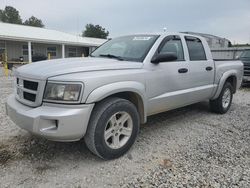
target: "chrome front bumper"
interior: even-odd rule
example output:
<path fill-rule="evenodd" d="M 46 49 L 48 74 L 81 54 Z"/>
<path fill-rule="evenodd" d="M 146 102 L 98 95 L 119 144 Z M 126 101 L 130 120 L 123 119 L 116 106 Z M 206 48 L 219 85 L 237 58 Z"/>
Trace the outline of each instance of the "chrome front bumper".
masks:
<path fill-rule="evenodd" d="M 54 141 L 66 141 L 64 142 L 80 140 L 85 134 L 87 129 L 88 123 L 94 104 L 74 105 L 62 105 L 46 103 L 39 107 L 34 108 L 26 106 L 22 104 L 16 100 L 14 95 L 11 95 L 8 99 L 6 105 L 6 112 L 13 122 L 14 122 L 20 127 L 36 135 L 38 135 Z"/>

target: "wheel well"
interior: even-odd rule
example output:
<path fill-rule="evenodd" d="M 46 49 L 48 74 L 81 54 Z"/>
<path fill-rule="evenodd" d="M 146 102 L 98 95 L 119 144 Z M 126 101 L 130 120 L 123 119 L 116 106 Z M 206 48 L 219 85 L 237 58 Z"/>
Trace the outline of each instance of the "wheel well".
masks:
<path fill-rule="evenodd" d="M 233 93 L 236 93 L 237 81 L 237 80 L 236 76 L 231 76 L 227 78 L 226 82 L 229 82 L 233 87 Z"/>
<path fill-rule="evenodd" d="M 107 97 L 117 97 L 128 100 L 129 101 L 133 103 L 136 107 L 139 113 L 140 118 L 140 122 L 143 123 L 145 123 L 144 115 L 145 111 L 144 110 L 144 106 L 143 101 L 140 95 L 136 93 L 132 92 L 122 92 L 114 94 L 110 96 Z"/>

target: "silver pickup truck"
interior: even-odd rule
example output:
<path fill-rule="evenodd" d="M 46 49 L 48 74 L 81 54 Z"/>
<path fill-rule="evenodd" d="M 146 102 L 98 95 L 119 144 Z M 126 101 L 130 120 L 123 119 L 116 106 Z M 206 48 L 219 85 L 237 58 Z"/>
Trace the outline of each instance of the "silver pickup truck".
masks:
<path fill-rule="evenodd" d="M 56 141 L 75 141 L 84 138 L 87 146 L 93 153 L 104 159 L 111 159 L 119 157 L 128 151 L 135 141 L 138 133 L 140 124 L 146 123 L 148 116 L 206 100 L 210 100 L 211 111 L 222 114 L 229 110 L 234 94 L 241 84 L 243 75 L 243 64 L 239 61 L 214 61 L 207 43 L 204 38 L 197 36 L 180 33 L 165 33 L 163 34 L 144 34 L 119 37 L 108 41 L 96 50 L 87 58 L 78 58 L 62 59 L 33 63 L 19 68 L 15 73 L 16 78 L 15 91 L 8 99 L 6 104 L 7 114 L 20 127 L 34 134 Z"/>

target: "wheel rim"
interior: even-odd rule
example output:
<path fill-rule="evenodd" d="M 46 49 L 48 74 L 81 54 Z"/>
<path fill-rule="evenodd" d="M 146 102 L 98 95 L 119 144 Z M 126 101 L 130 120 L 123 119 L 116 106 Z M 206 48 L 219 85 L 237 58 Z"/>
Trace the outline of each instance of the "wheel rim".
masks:
<path fill-rule="evenodd" d="M 126 112 L 118 112 L 114 114 L 113 114 L 109 120 L 108 121 L 105 128 L 104 134 L 104 138 L 106 143 L 110 148 L 114 149 L 118 149 L 124 146 L 128 141 L 131 136 L 133 128 L 133 122 L 131 116 Z"/>
<path fill-rule="evenodd" d="M 227 88 L 224 92 L 223 96 L 222 97 L 222 105 L 224 109 L 228 108 L 229 104 L 230 106 L 231 98 L 231 93 L 230 89 Z"/>

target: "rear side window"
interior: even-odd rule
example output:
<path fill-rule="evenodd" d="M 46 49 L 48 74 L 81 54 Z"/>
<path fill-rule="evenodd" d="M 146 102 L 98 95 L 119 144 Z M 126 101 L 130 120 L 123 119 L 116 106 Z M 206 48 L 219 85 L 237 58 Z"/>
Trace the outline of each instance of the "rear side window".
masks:
<path fill-rule="evenodd" d="M 201 40 L 195 37 L 188 37 L 186 36 L 185 38 L 187 45 L 189 53 L 190 59 L 192 61 L 206 60 L 206 54 L 202 43 Z"/>
<path fill-rule="evenodd" d="M 170 39 L 166 40 L 166 41 L 161 48 L 159 52 L 160 54 L 163 53 L 173 53 L 177 55 L 177 61 L 183 61 L 184 59 L 184 54 L 181 40 L 179 36 L 171 36 L 167 37 Z"/>

